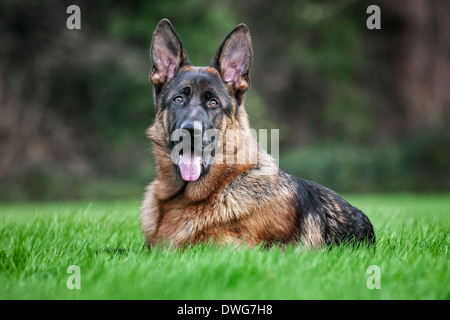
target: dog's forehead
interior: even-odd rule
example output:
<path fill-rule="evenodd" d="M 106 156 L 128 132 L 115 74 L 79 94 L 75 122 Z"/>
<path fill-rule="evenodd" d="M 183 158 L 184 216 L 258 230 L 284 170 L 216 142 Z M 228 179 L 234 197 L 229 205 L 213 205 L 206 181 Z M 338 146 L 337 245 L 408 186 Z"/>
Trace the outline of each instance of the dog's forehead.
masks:
<path fill-rule="evenodd" d="M 225 86 L 218 72 L 215 68 L 211 67 L 196 67 L 189 65 L 181 68 L 174 79 L 173 83 L 176 87 L 188 85 L 193 87 L 202 88 L 213 87 L 217 89 Z"/>
<path fill-rule="evenodd" d="M 186 65 L 188 66 L 185 66 L 180 69 L 180 72 L 191 72 L 206 73 L 214 76 L 218 78 L 220 78 L 220 74 L 219 73 L 215 68 L 210 66 L 206 67 L 198 67 L 190 65 Z"/>

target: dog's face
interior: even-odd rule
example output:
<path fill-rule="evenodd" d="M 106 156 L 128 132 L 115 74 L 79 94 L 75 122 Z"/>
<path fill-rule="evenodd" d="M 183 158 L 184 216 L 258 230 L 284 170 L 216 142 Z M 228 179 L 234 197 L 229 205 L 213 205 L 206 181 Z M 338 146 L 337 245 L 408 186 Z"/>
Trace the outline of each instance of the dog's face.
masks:
<path fill-rule="evenodd" d="M 153 67 L 149 77 L 154 86 L 154 96 L 157 115 L 157 120 L 164 122 L 161 127 L 164 131 L 164 136 L 167 142 L 167 148 L 171 151 L 173 164 L 184 181 L 196 181 L 203 175 L 207 174 L 211 164 L 210 158 L 214 156 L 215 149 L 210 152 L 204 152 L 214 141 L 214 134 L 204 134 L 213 129 L 223 133 L 228 123 L 237 121 L 237 114 L 242 103 L 244 93 L 249 87 L 249 79 L 248 74 L 252 58 L 252 44 L 248 28 L 242 24 L 235 28 L 225 39 L 208 67 L 195 67 L 190 64 L 186 53 L 178 36 L 169 21 L 164 19 L 158 25 L 153 35 L 151 50 L 151 56 Z"/>

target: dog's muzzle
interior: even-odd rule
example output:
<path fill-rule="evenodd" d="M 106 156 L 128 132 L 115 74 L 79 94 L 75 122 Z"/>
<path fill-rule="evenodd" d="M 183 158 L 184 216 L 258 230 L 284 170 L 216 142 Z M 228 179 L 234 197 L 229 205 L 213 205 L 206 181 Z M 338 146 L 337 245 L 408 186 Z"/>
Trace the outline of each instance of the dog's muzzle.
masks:
<path fill-rule="evenodd" d="M 180 129 L 184 137 L 183 142 L 188 134 L 189 135 L 188 142 L 190 139 L 190 144 L 189 144 L 183 148 L 179 156 L 178 166 L 183 180 L 188 181 L 197 181 L 201 174 L 203 169 L 202 146 L 202 122 L 190 120 L 186 120 L 180 125 Z"/>

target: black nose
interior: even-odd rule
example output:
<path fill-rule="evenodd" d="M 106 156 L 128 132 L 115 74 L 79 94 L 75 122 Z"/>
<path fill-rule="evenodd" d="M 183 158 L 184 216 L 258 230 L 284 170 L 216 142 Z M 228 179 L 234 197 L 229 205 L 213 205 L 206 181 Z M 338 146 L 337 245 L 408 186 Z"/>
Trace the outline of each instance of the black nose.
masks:
<path fill-rule="evenodd" d="M 196 121 L 188 119 L 189 120 L 186 120 L 181 124 L 180 129 L 184 129 L 188 131 L 193 137 L 201 137 L 202 135 L 202 130 L 203 126 L 201 121 Z"/>

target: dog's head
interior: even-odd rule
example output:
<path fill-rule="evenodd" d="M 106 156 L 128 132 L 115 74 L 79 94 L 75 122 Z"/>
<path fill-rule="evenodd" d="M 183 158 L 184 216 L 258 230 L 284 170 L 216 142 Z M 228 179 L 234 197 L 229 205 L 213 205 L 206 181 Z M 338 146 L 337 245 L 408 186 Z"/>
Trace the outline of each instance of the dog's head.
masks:
<path fill-rule="evenodd" d="M 148 136 L 161 147 L 165 147 L 171 154 L 173 165 L 184 181 L 195 181 L 207 173 L 211 165 L 210 156 L 214 156 L 215 148 L 209 152 L 204 152 L 215 139 L 215 134 L 205 134 L 214 130 L 222 133 L 228 128 L 236 128 L 239 124 L 239 110 L 242 104 L 244 94 L 250 85 L 249 70 L 252 59 L 252 43 L 249 31 L 246 25 L 240 24 L 226 37 L 208 67 L 196 67 L 192 66 L 180 40 L 172 25 L 167 19 L 162 19 L 154 31 L 151 47 L 151 60 L 153 65 L 149 77 L 154 87 L 154 100 L 156 108 L 156 117 L 155 124 L 148 132 Z"/>

